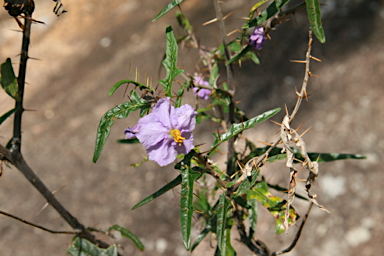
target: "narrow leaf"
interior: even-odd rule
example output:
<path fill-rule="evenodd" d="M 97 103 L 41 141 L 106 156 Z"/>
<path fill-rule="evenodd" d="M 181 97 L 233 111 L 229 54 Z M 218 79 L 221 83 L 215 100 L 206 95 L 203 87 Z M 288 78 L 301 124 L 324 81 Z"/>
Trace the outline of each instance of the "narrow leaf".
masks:
<path fill-rule="evenodd" d="M 249 233 L 249 237 L 252 238 L 254 233 L 255 233 L 257 224 L 258 217 L 257 200 L 253 199 L 248 199 L 247 202 L 251 206 L 249 210 L 249 228 L 250 232 Z"/>
<path fill-rule="evenodd" d="M 199 244 L 207 235 L 211 230 L 212 232 L 212 227 L 209 222 L 206 226 L 200 233 L 196 239 L 194 243 L 191 248 L 191 253 Z"/>
<path fill-rule="evenodd" d="M 166 192 L 181 184 L 182 179 L 181 175 L 178 175 L 175 179 L 168 183 L 163 187 L 151 195 L 142 200 L 133 207 L 132 210 L 136 209 L 150 202 L 156 198 L 162 195 Z"/>
<path fill-rule="evenodd" d="M 126 79 L 118 82 L 113 86 L 109 92 L 109 96 L 112 96 L 115 91 L 122 85 L 126 83 L 130 84 L 131 83 L 138 87 L 139 87 L 140 90 L 147 90 L 151 92 L 153 91 L 153 89 L 145 85 L 135 81 L 127 79 Z"/>
<path fill-rule="evenodd" d="M 6 113 L 0 117 L 0 125 L 10 116 L 15 112 L 16 108 L 15 108 L 11 110 Z"/>
<path fill-rule="evenodd" d="M 117 143 L 126 144 L 135 144 L 140 143 L 138 139 L 136 138 L 132 139 L 123 139 L 117 140 Z"/>
<path fill-rule="evenodd" d="M 173 8 L 175 7 L 184 1 L 185 0 L 173 0 L 172 2 L 168 4 L 165 8 L 161 10 L 159 14 L 157 14 L 155 18 L 152 21 L 152 22 L 157 20 L 167 13 L 168 12 Z"/>
<path fill-rule="evenodd" d="M 103 249 L 98 247 L 94 244 L 87 240 L 86 239 L 77 237 L 67 250 L 67 253 L 73 256 L 117 256 L 118 254 L 116 245 L 113 245 L 106 249 Z"/>
<path fill-rule="evenodd" d="M 130 231 L 129 230 L 118 225 L 115 225 L 111 227 L 110 226 L 109 230 L 115 230 L 120 232 L 122 236 L 127 238 L 131 240 L 139 250 L 144 251 L 144 246 L 140 240 Z"/>
<path fill-rule="evenodd" d="M 233 62 L 238 60 L 249 52 L 252 48 L 252 46 L 248 45 L 245 47 L 237 54 L 225 63 L 225 65 L 228 65 L 232 63 Z"/>
<path fill-rule="evenodd" d="M 93 158 L 93 162 L 96 162 L 99 157 L 101 153 L 106 140 L 110 133 L 110 128 L 114 123 L 116 119 L 123 119 L 127 117 L 131 113 L 141 108 L 148 108 L 149 104 L 146 100 L 142 99 L 135 91 L 131 91 L 130 97 L 130 101 L 119 105 L 106 112 L 101 119 L 98 128 L 96 138 L 96 142 L 94 154 Z"/>
<path fill-rule="evenodd" d="M 172 85 L 173 81 L 177 75 L 178 75 L 185 71 L 182 69 L 178 69 L 177 67 L 178 47 L 177 42 L 173 33 L 172 27 L 168 26 L 166 29 L 166 57 L 162 62 L 162 63 L 165 68 L 167 72 L 166 78 L 158 81 L 164 87 L 166 96 L 171 97 L 172 95 Z"/>
<path fill-rule="evenodd" d="M 14 72 L 10 58 L 7 58 L 6 62 L 2 63 L 0 67 L 0 82 L 2 87 L 6 93 L 14 99 L 18 99 L 17 93 L 18 91 L 18 84 L 17 79 L 14 73 Z"/>
<path fill-rule="evenodd" d="M 283 233 L 286 229 L 284 224 L 285 220 L 285 216 L 287 201 L 279 197 L 272 195 L 268 190 L 268 186 L 266 182 L 262 181 L 262 182 L 256 184 L 254 188 L 247 193 L 247 199 L 255 199 L 260 202 L 263 206 L 269 210 L 276 220 L 276 224 L 275 229 L 277 234 Z M 288 226 L 294 225 L 299 216 L 298 215 L 293 207 L 290 207 L 289 212 L 288 221 L 287 219 Z"/>
<path fill-rule="evenodd" d="M 257 171 L 253 169 L 251 172 L 251 178 L 250 182 L 248 178 L 247 178 L 240 184 L 236 192 L 235 193 L 236 196 L 240 196 L 244 194 L 256 183 L 260 170 L 258 169 Z"/>
<path fill-rule="evenodd" d="M 275 109 L 271 110 L 264 113 L 260 115 L 241 123 L 232 124 L 228 132 L 223 134 L 221 134 L 213 133 L 214 137 L 215 137 L 215 141 L 211 147 L 211 151 L 212 151 L 223 142 L 224 142 L 235 136 L 239 134 L 245 130 L 253 127 L 257 124 L 258 124 L 268 119 L 273 116 L 280 111 L 280 107 Z"/>
<path fill-rule="evenodd" d="M 186 250 L 189 250 L 191 245 L 191 239 L 190 234 L 191 236 L 192 218 L 194 209 L 193 204 L 193 188 L 194 182 L 201 174 L 192 170 L 190 161 L 196 152 L 192 151 L 187 155 L 186 155 L 182 161 L 175 166 L 175 168 L 180 170 L 182 178 L 180 206 L 181 206 L 180 212 L 180 216 L 182 233 L 183 240 Z"/>
<path fill-rule="evenodd" d="M 237 254 L 233 247 L 232 248 L 231 241 L 231 230 L 232 229 L 228 228 L 226 230 L 226 235 L 225 240 L 226 240 L 225 244 L 226 248 L 225 252 L 225 256 L 236 256 Z"/>
<path fill-rule="evenodd" d="M 225 232 L 226 228 L 227 214 L 230 204 L 231 205 L 230 201 L 226 196 L 225 194 L 221 194 L 219 199 L 219 203 L 217 213 L 217 227 L 216 231 L 218 248 L 219 248 L 223 256 L 224 254 L 225 256 L 226 248 L 225 238 L 226 236 Z"/>
<path fill-rule="evenodd" d="M 321 14 L 319 0 L 305 0 L 307 8 L 307 12 L 310 24 L 311 27 L 313 32 L 318 39 L 321 43 L 325 43 L 325 35 L 322 24 L 321 19 Z"/>
<path fill-rule="evenodd" d="M 317 161 L 318 163 L 334 161 L 338 160 L 355 159 L 366 159 L 366 156 L 359 154 L 353 154 L 331 153 L 317 153 L 311 152 L 313 153 L 308 153 L 309 158 L 313 161 Z M 268 161 L 271 162 L 278 160 L 282 160 L 286 158 L 285 154 L 281 154 L 282 148 L 277 147 L 272 149 L 269 155 Z M 262 148 L 256 148 L 248 157 L 244 159 L 243 163 L 246 162 L 253 157 L 262 155 L 271 147 L 267 146 Z M 291 147 L 291 148 L 294 153 L 294 158 L 301 161 L 305 160 L 298 149 Z M 297 163 L 297 161 L 294 162 Z"/>
<path fill-rule="evenodd" d="M 243 26 L 243 29 L 245 29 L 259 25 L 260 25 L 267 20 L 272 17 L 286 4 L 291 0 L 276 0 L 270 4 L 259 16 L 253 19 Z"/>

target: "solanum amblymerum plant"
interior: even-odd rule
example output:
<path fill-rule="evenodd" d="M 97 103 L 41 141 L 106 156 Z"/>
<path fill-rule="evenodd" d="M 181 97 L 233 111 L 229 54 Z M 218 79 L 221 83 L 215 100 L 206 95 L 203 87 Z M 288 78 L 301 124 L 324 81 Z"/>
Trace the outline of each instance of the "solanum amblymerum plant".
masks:
<path fill-rule="evenodd" d="M 285 7 L 289 0 L 257 1 L 249 12 L 245 24 L 236 31 L 241 33 L 236 39 L 229 40 L 219 0 L 213 0 L 215 19 L 211 22 L 217 22 L 223 42 L 215 48 L 208 48 L 201 44 L 185 14 L 177 11 L 176 18 L 184 34 L 175 35 L 171 26 L 165 28 L 165 54 L 162 62 L 166 75 L 158 83 L 140 82 L 137 78 L 121 80 L 111 88 L 110 95 L 123 85 L 128 85 L 127 101 L 109 110 L 101 119 L 97 131 L 93 162 L 97 161 L 116 119 L 125 119 L 134 112 L 139 111 L 140 117 L 137 123 L 127 122 L 127 128 L 120 133 L 126 137 L 118 142 L 126 144 L 141 143 L 149 155 L 139 164 L 134 164 L 138 168 L 147 161 L 154 161 L 160 166 L 174 166 L 178 176 L 163 187 L 136 204 L 133 209 L 141 207 L 180 185 L 180 210 L 181 234 L 186 250 L 193 251 L 210 234 L 214 234 L 215 255 L 237 255 L 231 244 L 231 229 L 237 229 L 241 242 L 255 255 L 278 255 L 289 252 L 296 244 L 313 205 L 327 211 L 317 200 L 311 189 L 320 174 L 318 163 L 349 158 L 359 159 L 364 157 L 359 155 L 309 153 L 302 136 L 291 124 L 298 112 L 303 100 L 308 99 L 307 87 L 311 76 L 310 61 L 320 61 L 311 55 L 313 35 L 322 43 L 326 42 L 321 20 L 319 0 L 308 0 L 290 8 Z M 273 142 L 260 148 L 251 140 L 247 138 L 243 132 L 272 117 L 282 109 L 275 108 L 253 117 L 247 117 L 247 110 L 241 110 L 234 99 L 237 91 L 233 66 L 248 60 L 260 64 L 259 58 L 265 41 L 270 38 L 269 32 L 292 15 L 306 9 L 309 18 L 308 45 L 303 61 L 297 61 L 305 64 L 303 81 L 300 90 L 296 92 L 297 100 L 295 106 L 285 106 L 283 119 L 277 122 L 280 128 Z M 116 244 L 111 245 L 97 238 L 94 232 L 101 232 L 108 235 L 113 230 L 130 239 L 142 251 L 145 247 L 131 231 L 118 225 L 113 225 L 105 231 L 85 226 L 67 211 L 26 163 L 21 152 L 21 117 L 24 110 L 23 106 L 24 88 L 31 24 L 36 21 L 31 17 L 35 7 L 33 0 L 5 0 L 4 7 L 15 18 L 23 32 L 23 40 L 18 78 L 14 73 L 10 58 L 1 65 L 1 85 L 5 92 L 15 100 L 15 107 L 0 117 L 0 124 L 14 114 L 14 134 L 6 146 L 0 145 L 0 168 L 5 162 L 15 166 L 58 212 L 65 221 L 72 227 L 74 231 L 54 231 L 21 219 L 11 214 L 0 211 L 2 214 L 51 233 L 74 234 L 74 240 L 67 252 L 71 255 L 122 255 Z M 276 221 L 275 232 L 281 234 L 288 231 L 289 227 L 300 221 L 295 238 L 287 248 L 271 253 L 267 244 L 255 238 L 259 204 L 267 209 Z M 177 65 L 179 45 L 197 49 L 201 60 L 194 74 L 188 74 Z M 285 185 L 278 186 L 270 184 L 263 177 L 263 167 L 271 165 L 276 161 L 285 161 L 286 168 L 290 175 Z M 214 123 L 213 145 L 196 145 L 194 131 L 197 125 L 206 125 Z M 299 171 L 308 173 L 304 183 L 306 195 L 296 195 L 297 177 Z M 300 218 L 293 205 L 295 197 L 308 202 L 308 209 Z M 173 0 L 154 18 L 154 22 L 184 1 Z M 202 219 L 204 224 L 196 239 L 191 241 L 192 224 Z M 214 162 L 212 156 L 225 153 L 226 162 L 223 166 Z M 61 1 L 55 0 L 56 4 L 54 11 L 58 15 L 65 12 Z M 274 196 L 270 190 L 285 192 L 285 198 Z M 186 104 L 184 99 L 195 97 L 195 105 Z M 25 20 L 23 25 L 19 20 L 20 16 Z"/>

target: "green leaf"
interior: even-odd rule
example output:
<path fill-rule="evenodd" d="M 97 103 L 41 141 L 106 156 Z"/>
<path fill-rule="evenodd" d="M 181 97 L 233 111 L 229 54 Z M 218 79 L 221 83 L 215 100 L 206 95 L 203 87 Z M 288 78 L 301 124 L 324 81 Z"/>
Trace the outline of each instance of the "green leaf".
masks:
<path fill-rule="evenodd" d="M 106 249 L 103 249 L 98 247 L 94 244 L 87 240 L 86 239 L 77 237 L 67 250 L 67 253 L 73 256 L 117 256 L 118 254 L 116 245 L 113 245 Z"/>
<path fill-rule="evenodd" d="M 276 0 L 270 4 L 259 16 L 254 19 L 253 19 L 247 23 L 243 26 L 243 29 L 245 29 L 259 25 L 266 21 L 270 18 L 274 16 L 282 7 L 290 1 L 291 0 Z"/>
<path fill-rule="evenodd" d="M 172 83 L 176 76 L 184 72 L 183 68 L 182 70 L 177 68 L 178 47 L 177 42 L 173 33 L 172 27 L 168 26 L 166 29 L 166 57 L 162 62 L 162 63 L 165 68 L 167 72 L 166 78 L 158 81 L 164 87 L 166 96 L 171 97 L 172 95 Z"/>
<path fill-rule="evenodd" d="M 196 239 L 194 243 L 191 248 L 191 252 L 197 247 L 202 240 L 206 237 L 208 233 L 212 231 L 212 227 L 209 222 L 206 226 L 200 233 Z"/>
<path fill-rule="evenodd" d="M 313 153 L 308 153 L 308 157 L 313 161 L 317 161 L 318 163 L 334 161 L 338 160 L 355 159 L 366 159 L 366 156 L 358 154 L 352 154 L 330 153 L 317 153 L 311 152 Z M 269 154 L 268 162 L 273 162 L 277 160 L 281 160 L 286 159 L 281 152 L 282 148 L 274 147 Z M 243 164 L 253 157 L 263 155 L 271 146 L 267 146 L 262 148 L 257 148 L 251 152 L 248 157 L 244 159 Z M 298 149 L 291 147 L 295 155 L 293 156 L 297 159 L 301 161 L 305 160 Z M 295 163 L 299 163 L 296 160 Z"/>
<path fill-rule="evenodd" d="M 173 0 L 172 2 L 168 4 L 165 8 L 161 10 L 159 14 L 157 14 L 155 18 L 151 21 L 153 22 L 157 20 L 167 13 L 168 12 L 173 8 L 175 7 L 184 1 L 185 0 Z"/>
<path fill-rule="evenodd" d="M 313 32 L 318 39 L 321 43 L 325 43 L 325 35 L 322 24 L 321 20 L 321 16 L 319 0 L 305 0 L 307 8 L 307 12 L 310 24 L 311 27 Z"/>
<path fill-rule="evenodd" d="M 115 225 L 111 227 L 110 226 L 109 230 L 115 230 L 120 232 L 122 236 L 131 240 L 139 250 L 144 251 L 144 246 L 140 240 L 130 231 L 129 230 L 118 225 Z"/>
<path fill-rule="evenodd" d="M 6 113 L 0 117 L 0 125 L 10 116 L 16 111 L 16 108 L 15 108 L 11 110 Z"/>
<path fill-rule="evenodd" d="M 2 87 L 6 93 L 14 99 L 17 100 L 19 98 L 17 94 L 18 92 L 18 84 L 16 76 L 15 76 L 14 72 L 10 58 L 7 58 L 6 62 L 2 63 L 0 67 L 0 82 Z"/>
<path fill-rule="evenodd" d="M 178 23 L 183 29 L 185 31 L 189 34 L 190 33 L 194 30 L 193 29 L 189 21 L 185 16 L 184 14 L 179 11 L 177 13 L 176 11 L 176 16 Z"/>
<path fill-rule="evenodd" d="M 150 202 L 156 198 L 162 195 L 166 192 L 181 184 L 182 179 L 181 175 L 178 175 L 175 179 L 168 183 L 163 187 L 151 195 L 142 200 L 133 207 L 132 210 L 136 209 Z"/>
<path fill-rule="evenodd" d="M 244 48 L 237 54 L 225 63 L 225 65 L 228 65 L 232 63 L 233 62 L 238 60 L 249 52 L 252 48 L 252 46 L 248 45 Z"/>
<path fill-rule="evenodd" d="M 232 124 L 228 132 L 220 135 L 216 133 L 213 133 L 214 137 L 215 137 L 215 141 L 211 147 L 211 152 L 218 146 L 222 143 L 239 134 L 245 130 L 254 127 L 255 125 L 260 123 L 268 119 L 280 111 L 280 107 L 275 109 L 271 110 L 264 113 L 260 115 L 241 123 Z"/>
<path fill-rule="evenodd" d="M 195 153 L 194 151 L 191 151 L 182 161 L 175 166 L 175 168 L 180 170 L 182 178 L 182 181 L 180 205 L 181 206 L 180 215 L 182 234 L 183 240 L 186 250 L 189 250 L 191 245 L 191 239 L 190 234 L 191 236 L 192 218 L 194 209 L 193 204 L 193 188 L 194 182 L 197 178 L 201 176 L 201 174 L 192 170 L 190 162 Z"/>
<path fill-rule="evenodd" d="M 287 229 L 284 227 L 285 213 L 286 209 L 287 201 L 279 197 L 272 195 L 268 190 L 268 186 L 266 182 L 262 181 L 262 182 L 256 184 L 254 188 L 247 193 L 247 199 L 255 199 L 261 203 L 264 207 L 268 209 L 271 214 L 273 215 L 276 220 L 276 224 L 275 228 L 277 235 L 282 233 Z M 288 226 L 294 225 L 299 216 L 296 213 L 295 209 L 291 206 L 289 210 L 288 222 Z"/>
<path fill-rule="evenodd" d="M 112 96 L 115 91 L 122 85 L 126 83 L 130 84 L 131 83 L 138 87 L 139 87 L 140 90 L 147 90 L 151 92 L 153 92 L 153 89 L 145 85 L 135 81 L 127 79 L 117 82 L 114 86 L 113 86 L 109 92 L 109 96 Z"/>
<path fill-rule="evenodd" d="M 251 175 L 251 181 L 247 178 L 240 184 L 236 192 L 235 193 L 236 196 L 240 196 L 248 192 L 249 189 L 256 183 L 258 176 L 260 172 L 259 168 L 257 171 L 253 169 L 252 168 Z"/>
<path fill-rule="evenodd" d="M 249 227 L 250 231 L 249 233 L 249 237 L 252 238 L 254 233 L 255 233 L 257 224 L 258 217 L 257 200 L 253 199 L 248 199 L 247 202 L 250 206 L 249 213 Z"/>
<path fill-rule="evenodd" d="M 226 255 L 226 234 L 225 234 L 227 218 L 227 214 L 229 207 L 231 204 L 230 200 L 227 198 L 225 194 L 221 194 L 219 198 L 219 203 L 217 213 L 217 227 L 216 231 L 218 248 L 219 248 L 222 254 L 220 255 Z"/>
<path fill-rule="evenodd" d="M 226 241 L 225 246 L 226 244 L 226 248 L 225 252 L 226 250 L 225 256 L 236 256 L 237 254 L 233 247 L 232 247 L 231 243 L 231 239 L 230 237 L 231 233 L 231 229 L 229 228 L 227 228 L 226 231 L 226 239 L 225 239 Z"/>
<path fill-rule="evenodd" d="M 101 119 L 97 130 L 96 141 L 95 149 L 93 158 L 93 162 L 96 162 L 99 157 L 101 153 L 106 140 L 110 133 L 110 128 L 114 123 L 116 119 L 123 119 L 127 117 L 131 113 L 141 108 L 149 108 L 149 103 L 145 100 L 140 97 L 135 91 L 131 91 L 130 96 L 130 101 L 119 105 L 106 112 Z"/>
<path fill-rule="evenodd" d="M 117 140 L 117 143 L 126 144 L 135 144 L 140 143 L 138 139 L 136 138 L 132 138 L 134 139 L 123 139 Z"/>

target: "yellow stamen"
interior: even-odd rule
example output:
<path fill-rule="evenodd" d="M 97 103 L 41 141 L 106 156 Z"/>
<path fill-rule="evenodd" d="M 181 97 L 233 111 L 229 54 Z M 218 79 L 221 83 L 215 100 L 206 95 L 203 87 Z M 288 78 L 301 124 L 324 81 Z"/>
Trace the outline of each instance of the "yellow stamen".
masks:
<path fill-rule="evenodd" d="M 182 137 L 181 136 L 181 135 L 180 131 L 176 129 L 172 129 L 170 132 L 170 133 L 174 139 L 174 141 L 178 143 L 179 145 L 180 147 L 182 143 L 186 138 Z"/>

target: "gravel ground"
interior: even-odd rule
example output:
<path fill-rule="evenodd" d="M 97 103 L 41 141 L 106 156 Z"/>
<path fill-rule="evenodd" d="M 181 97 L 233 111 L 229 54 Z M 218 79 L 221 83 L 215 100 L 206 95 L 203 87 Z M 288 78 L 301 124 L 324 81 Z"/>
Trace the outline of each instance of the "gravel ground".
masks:
<path fill-rule="evenodd" d="M 62 0 L 69 12 L 58 18 L 52 13 L 53 1 L 36 0 L 34 19 L 44 21 L 47 25 L 33 25 L 30 56 L 38 59 L 28 61 L 26 108 L 32 110 L 25 113 L 23 121 L 23 153 L 28 163 L 55 194 L 65 207 L 85 225 L 105 229 L 114 224 L 125 226 L 141 238 L 147 248 L 142 254 L 128 241 L 120 241 L 127 255 L 189 255 L 183 248 L 180 231 L 178 197 L 177 191 L 166 194 L 151 204 L 132 211 L 133 205 L 178 175 L 172 168 L 161 168 L 149 162 L 136 169 L 129 166 L 140 161 L 146 153 L 140 145 L 130 146 L 116 144 L 115 140 L 123 138 L 123 129 L 134 124 L 137 117 L 117 122 L 98 162 L 91 163 L 97 125 L 103 113 L 123 101 L 123 88 L 108 98 L 108 92 L 113 83 L 133 75 L 136 66 L 143 77 L 144 72 L 157 80 L 157 71 L 164 52 L 164 28 L 171 23 L 178 33 L 172 13 L 152 24 L 151 20 L 170 0 L 111 0 L 101 4 L 88 0 Z M 384 123 L 383 79 L 384 75 L 384 1 L 346 0 L 342 1 L 326 0 L 323 12 L 327 43 L 322 45 L 315 40 L 312 54 L 324 61 L 320 63 L 312 62 L 311 72 L 321 77 L 311 79 L 308 90 L 309 102 L 304 102 L 293 125 L 297 126 L 305 121 L 304 128 L 313 127 L 304 137 L 309 151 L 365 154 L 368 160 L 350 160 L 321 164 L 319 178 L 315 188 L 320 203 L 330 210 L 330 215 L 316 208 L 312 211 L 299 243 L 289 256 L 384 255 L 382 224 L 384 203 L 380 181 L 383 177 Z M 237 99 L 248 116 L 253 116 L 275 107 L 293 107 L 295 100 L 295 88 L 301 85 L 304 67 L 288 60 L 305 58 L 308 26 L 304 12 L 300 12 L 270 33 L 272 40 L 267 42 L 260 53 L 261 65 L 244 62 L 242 68 L 234 70 L 238 86 Z M 46 202 L 17 170 L 6 168 L 0 180 L 0 209 L 55 230 L 71 230 L 51 207 L 40 211 Z M 64 235 L 52 235 L 0 215 L 0 241 L 1 255 L 64 255 L 71 238 Z M 182 6 L 182 10 L 192 22 L 203 45 L 214 46 L 220 41 L 217 24 L 201 27 L 202 23 L 214 17 L 210 1 L 187 0 Z M 2 9 L 0 13 L 0 61 L 10 57 L 17 68 L 21 39 L 16 22 Z M 273 251 L 288 247 L 297 227 L 292 227 L 289 233 L 276 236 L 273 232 L 273 218 L 266 212 L 261 210 L 256 237 L 262 239 Z M 240 25 L 243 17 L 254 3 L 246 0 L 227 1 L 223 5 L 224 14 L 235 11 L 228 20 L 228 32 Z M 285 165 L 274 164 L 261 173 L 271 182 L 285 186 L 289 180 Z M 277 126 L 266 122 L 254 133 L 247 134 L 256 140 L 274 141 Z M 180 53 L 180 64 L 190 73 L 195 72 L 196 52 L 184 48 Z M 196 143 L 202 143 L 212 140 L 211 133 L 217 128 L 207 125 L 196 132 Z M 11 119 L 0 126 L 0 144 L 6 144 L 10 137 Z M 202 243 L 192 255 L 213 255 L 214 251 L 207 243 Z M 8 111 L 13 105 L 6 95 L 0 94 L 0 114 Z M 239 242 L 233 241 L 240 255 L 251 255 Z M 303 216 L 307 205 L 297 200 L 297 208 Z"/>

